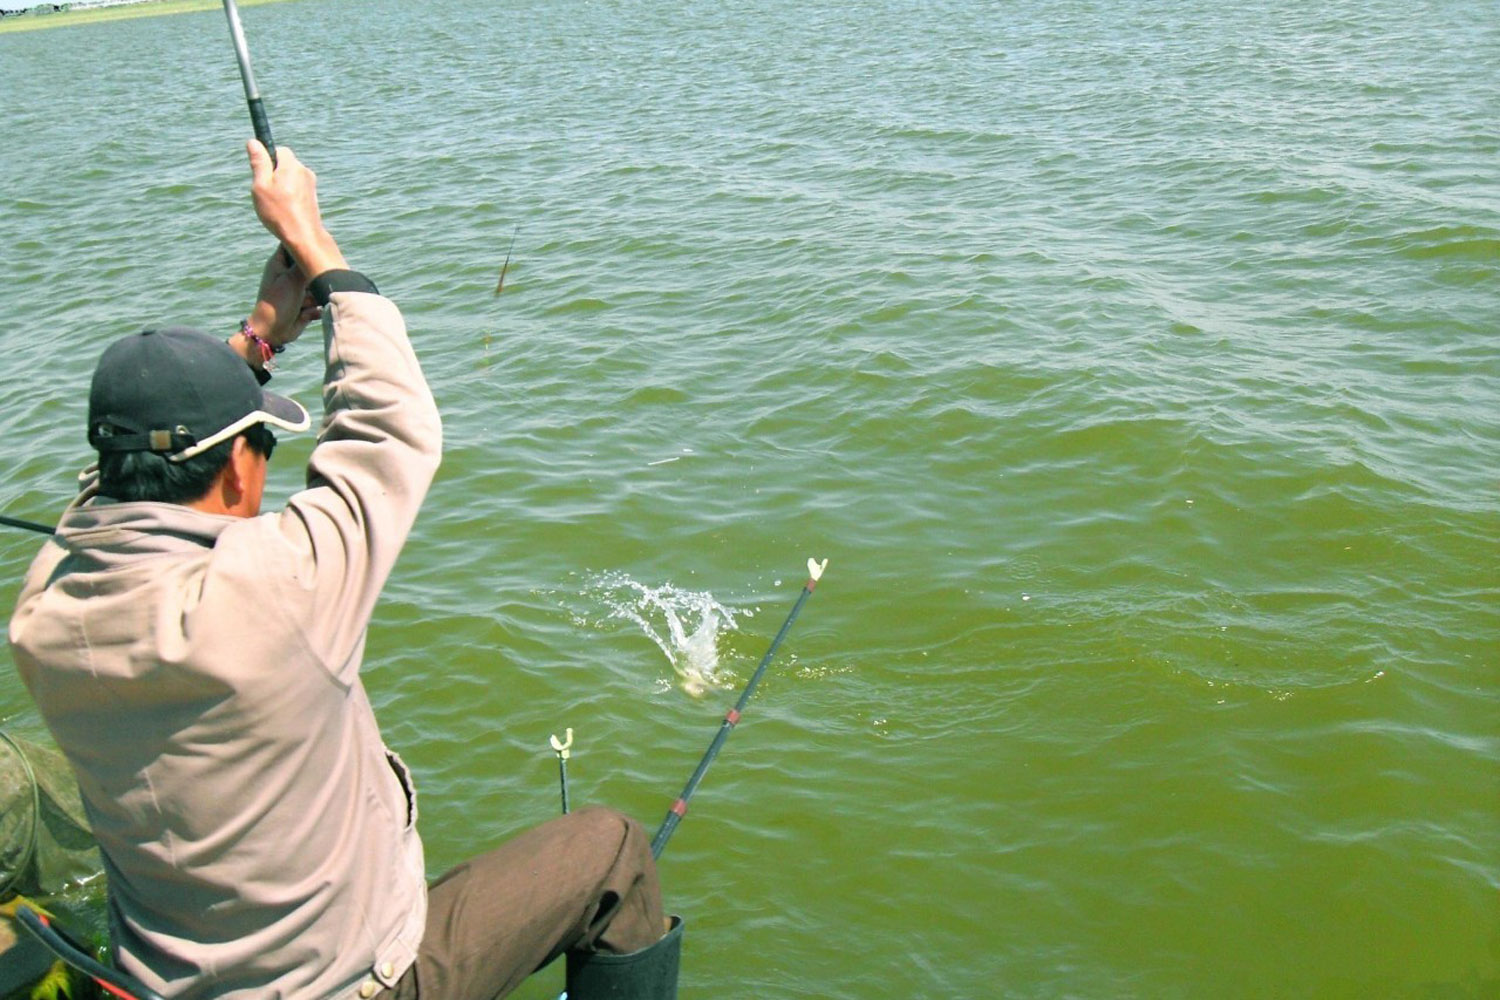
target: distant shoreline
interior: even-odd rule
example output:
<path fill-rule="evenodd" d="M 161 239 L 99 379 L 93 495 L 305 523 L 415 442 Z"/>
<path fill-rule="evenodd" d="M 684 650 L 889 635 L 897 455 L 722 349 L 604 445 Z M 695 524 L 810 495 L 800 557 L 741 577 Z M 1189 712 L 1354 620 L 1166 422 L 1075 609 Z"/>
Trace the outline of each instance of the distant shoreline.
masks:
<path fill-rule="evenodd" d="M 99 6 L 89 6 L 48 13 L 32 13 L 30 8 L 20 13 L 7 11 L 6 16 L 0 18 L 0 33 L 44 29 L 96 22 L 210 10 L 222 8 L 221 0 L 128 0 L 128 2 Z M 284 0 L 238 0 L 238 6 L 245 7 L 288 1 Z"/>

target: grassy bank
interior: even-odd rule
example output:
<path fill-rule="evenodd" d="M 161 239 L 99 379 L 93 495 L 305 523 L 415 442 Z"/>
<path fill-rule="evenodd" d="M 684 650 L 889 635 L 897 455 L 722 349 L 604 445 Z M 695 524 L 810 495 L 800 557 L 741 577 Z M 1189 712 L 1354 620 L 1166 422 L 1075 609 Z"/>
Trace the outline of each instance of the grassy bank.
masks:
<path fill-rule="evenodd" d="M 217 9 L 222 9 L 221 0 L 145 0 L 139 3 L 39 14 L 28 13 L 18 16 L 11 15 L 0 20 L 0 33 L 43 29 L 89 23 Z M 238 0 L 238 7 L 249 7 L 268 3 L 287 2 L 289 0 Z"/>

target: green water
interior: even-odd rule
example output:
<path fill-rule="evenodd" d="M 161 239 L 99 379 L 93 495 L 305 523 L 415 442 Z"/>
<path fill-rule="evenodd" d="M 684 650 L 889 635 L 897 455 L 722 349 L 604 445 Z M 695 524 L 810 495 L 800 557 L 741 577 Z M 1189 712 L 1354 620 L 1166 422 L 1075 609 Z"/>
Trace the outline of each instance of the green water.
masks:
<path fill-rule="evenodd" d="M 574 727 L 573 794 L 658 821 L 792 603 L 808 556 L 830 557 L 829 571 L 662 862 L 669 903 L 688 918 L 683 998 L 1476 998 L 1500 996 L 1500 264 L 1500 21 L 1494 3 L 874 0 L 866 3 L 302 0 L 243 12 L 276 135 L 318 169 L 325 213 L 351 259 L 402 305 L 446 420 L 446 464 L 371 629 L 367 676 L 387 737 L 416 767 L 433 872 L 558 809 L 550 735 Z M 87 456 L 82 433 L 86 376 L 104 343 L 145 323 L 184 322 L 229 332 L 246 307 L 266 244 L 247 209 L 243 101 L 222 15 L 213 12 L 0 36 L 0 430 L 5 514 L 53 518 Z M 0 602 L 8 606 L 36 540 L 9 530 L 0 541 Z M 0 671 L 0 719 L 25 732 L 40 724 L 13 674 Z M 315 405 L 318 364 L 294 348 L 277 383 Z M 307 441 L 278 450 L 272 491 L 295 490 Z M 491 294 L 515 225 L 521 228 L 503 296 Z M 684 688 L 715 675 L 729 688 L 694 698 Z M 555 973 L 520 994 L 548 998 Z"/>

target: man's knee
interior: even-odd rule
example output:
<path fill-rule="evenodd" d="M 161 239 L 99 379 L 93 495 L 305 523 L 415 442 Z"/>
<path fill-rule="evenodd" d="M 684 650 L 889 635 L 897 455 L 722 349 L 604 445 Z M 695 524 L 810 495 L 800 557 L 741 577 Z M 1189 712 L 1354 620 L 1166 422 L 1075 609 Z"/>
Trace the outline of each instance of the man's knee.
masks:
<path fill-rule="evenodd" d="M 644 828 L 639 822 L 620 811 L 605 806 L 589 805 L 570 813 L 567 818 L 573 825 L 576 836 L 591 843 L 618 845 L 621 852 L 649 846 L 649 839 Z"/>

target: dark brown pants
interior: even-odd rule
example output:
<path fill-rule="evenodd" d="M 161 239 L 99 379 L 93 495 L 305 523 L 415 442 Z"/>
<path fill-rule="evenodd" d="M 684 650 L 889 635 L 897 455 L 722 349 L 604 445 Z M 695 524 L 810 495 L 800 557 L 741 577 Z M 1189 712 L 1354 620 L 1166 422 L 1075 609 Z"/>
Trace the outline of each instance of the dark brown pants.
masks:
<path fill-rule="evenodd" d="M 426 929 L 416 962 L 394 987 L 378 995 L 385 1000 L 492 1000 L 513 991 L 526 977 L 570 949 L 628 953 L 655 943 L 665 930 L 658 878 L 646 832 L 637 822 L 607 808 L 587 807 L 525 832 L 497 848 L 455 867 L 430 886 Z"/>

